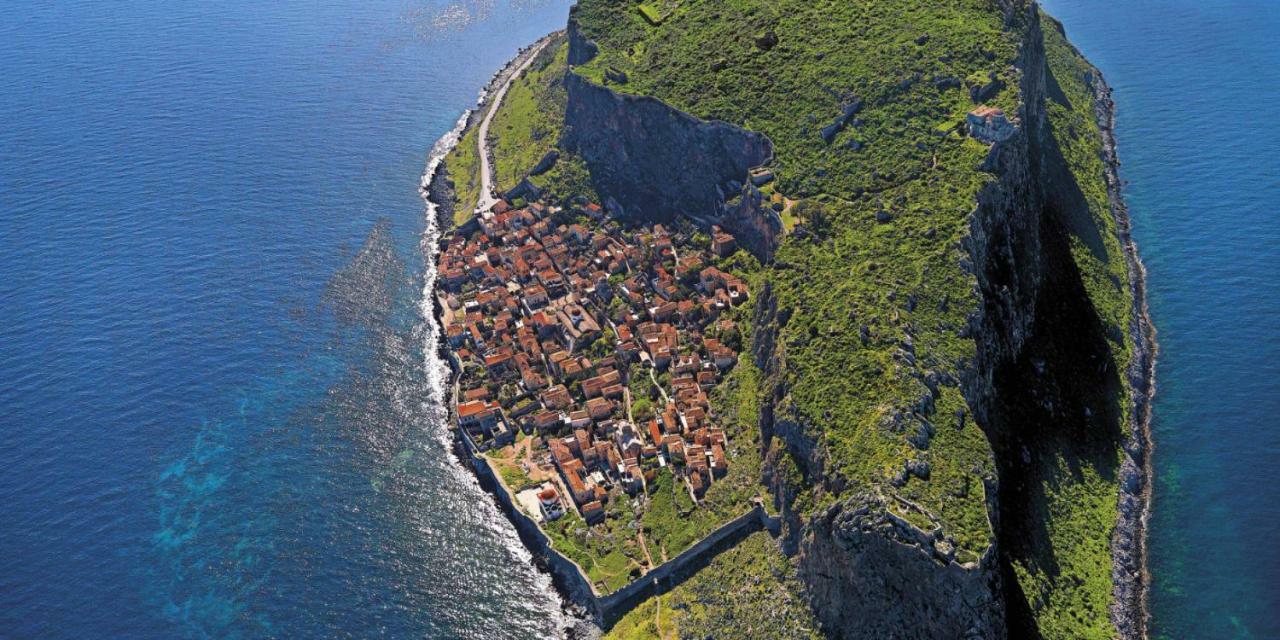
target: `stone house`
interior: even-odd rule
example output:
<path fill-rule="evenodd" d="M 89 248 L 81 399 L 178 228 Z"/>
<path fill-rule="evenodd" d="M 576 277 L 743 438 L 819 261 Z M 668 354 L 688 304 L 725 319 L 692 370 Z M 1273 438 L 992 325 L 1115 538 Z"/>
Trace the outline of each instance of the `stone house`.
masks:
<path fill-rule="evenodd" d="M 1008 120 L 1002 109 L 984 105 L 970 111 L 966 118 L 970 136 L 977 140 L 988 143 L 998 143 L 1007 139 L 1016 131 L 1013 123 Z"/>

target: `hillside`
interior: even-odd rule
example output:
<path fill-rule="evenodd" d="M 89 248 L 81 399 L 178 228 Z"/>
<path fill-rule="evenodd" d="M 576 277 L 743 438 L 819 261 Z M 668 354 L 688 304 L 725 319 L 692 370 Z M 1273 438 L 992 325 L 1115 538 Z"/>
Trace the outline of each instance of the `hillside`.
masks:
<path fill-rule="evenodd" d="M 559 160 L 530 179 L 545 200 L 571 206 L 596 199 L 622 220 L 689 219 L 730 229 L 753 255 L 737 262 L 752 288 L 752 416 L 759 435 L 760 479 L 787 525 L 762 562 L 784 562 L 796 572 L 778 588 L 806 600 L 823 633 L 832 637 L 1137 637 L 1141 631 L 1139 562 L 1148 330 L 1133 301 L 1141 291 L 1110 146 L 1108 91 L 1100 76 L 1034 4 L 978 0 L 849 2 L 650 0 L 645 2 L 582 0 L 571 15 L 568 34 L 513 91 L 493 152 L 503 188 L 514 186 L 544 158 L 553 135 Z M 1002 109 L 1013 127 L 995 144 L 971 135 L 965 116 L 980 106 Z M 709 579 L 695 588 L 722 585 L 718 606 L 735 607 L 730 581 Z M 454 181 L 467 184 L 467 157 L 449 160 Z"/>

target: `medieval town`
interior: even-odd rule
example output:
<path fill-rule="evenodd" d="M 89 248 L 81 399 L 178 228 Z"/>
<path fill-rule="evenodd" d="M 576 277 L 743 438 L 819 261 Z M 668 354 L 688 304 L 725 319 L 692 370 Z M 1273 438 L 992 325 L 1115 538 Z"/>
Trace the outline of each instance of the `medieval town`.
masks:
<path fill-rule="evenodd" d="M 749 292 L 745 281 L 714 266 L 737 250 L 734 237 L 715 226 L 710 234 L 672 230 L 663 225 L 623 226 L 594 204 L 572 209 L 500 201 L 446 238 L 439 263 L 440 298 L 445 335 L 459 369 L 456 414 L 458 427 L 473 446 L 482 451 L 515 446 L 530 478 L 541 481 L 527 507 L 549 522 L 573 508 L 589 523 L 601 520 L 609 500 L 642 491 L 662 467 L 670 467 L 696 502 L 728 469 L 726 433 L 717 423 L 707 395 L 737 362 L 741 331 L 726 311 L 747 301 Z"/>

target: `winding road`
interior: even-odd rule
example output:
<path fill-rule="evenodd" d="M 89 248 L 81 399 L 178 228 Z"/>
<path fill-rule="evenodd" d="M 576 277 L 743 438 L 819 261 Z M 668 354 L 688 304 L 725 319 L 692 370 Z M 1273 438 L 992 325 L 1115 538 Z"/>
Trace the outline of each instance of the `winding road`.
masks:
<path fill-rule="evenodd" d="M 487 145 L 488 131 L 493 118 L 512 83 L 529 67 L 541 52 L 551 41 L 551 37 L 545 37 L 524 54 L 524 58 L 516 68 L 505 78 L 490 104 L 486 113 L 479 126 L 477 140 L 480 163 L 480 193 L 475 211 L 482 216 L 487 216 L 491 207 L 500 200 L 495 195 L 489 151 Z"/>

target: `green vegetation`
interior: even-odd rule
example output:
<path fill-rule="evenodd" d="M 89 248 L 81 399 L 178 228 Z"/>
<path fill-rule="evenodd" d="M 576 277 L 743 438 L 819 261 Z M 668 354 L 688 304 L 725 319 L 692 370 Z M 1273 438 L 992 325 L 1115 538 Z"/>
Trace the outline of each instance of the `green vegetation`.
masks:
<path fill-rule="evenodd" d="M 618 490 L 611 495 L 604 522 L 589 526 L 574 511 L 557 521 L 544 525 L 554 548 L 580 565 L 600 593 L 615 591 L 641 574 L 676 556 L 722 525 L 750 510 L 752 498 L 762 494 L 760 444 L 757 425 L 759 408 L 759 372 L 749 361 L 741 361 L 712 394 L 713 411 L 725 429 L 728 440 L 729 471 L 713 483 L 700 503 L 695 504 L 685 482 L 674 477 L 669 468 L 661 469 L 647 485 L 647 493 L 632 499 Z M 649 385 L 638 383 L 638 379 L 648 380 L 648 375 L 641 370 L 632 374 L 632 394 L 648 393 Z"/>
<path fill-rule="evenodd" d="M 582 159 L 577 155 L 562 149 L 560 157 L 553 168 L 546 173 L 531 179 L 532 183 L 546 191 L 545 197 L 551 202 L 565 202 L 575 197 L 584 198 L 589 201 L 597 203 L 600 199 L 596 191 L 590 173 Z"/>
<path fill-rule="evenodd" d="M 661 9 L 654 4 L 641 2 L 637 7 L 643 17 L 652 25 L 660 25 L 664 17 L 662 14 Z"/>
<path fill-rule="evenodd" d="M 642 519 L 644 533 L 656 564 L 672 558 L 710 531 L 700 531 L 692 520 L 699 510 L 684 482 L 675 478 L 669 468 L 662 468 L 649 486 L 649 504 Z"/>
<path fill-rule="evenodd" d="M 1001 77 L 1007 85 L 986 100 L 1013 112 L 1020 98 L 1015 78 L 1007 70 L 1017 52 L 1017 34 L 1006 31 L 1001 16 L 983 1 L 882 3 L 866 2 L 781 3 L 745 0 L 723 3 L 689 0 L 674 8 L 660 26 L 653 26 L 625 3 L 582 2 L 576 12 L 585 34 L 600 45 L 601 55 L 576 71 L 604 83 L 606 68 L 624 71 L 629 81 L 614 90 L 653 95 L 699 117 L 722 119 L 769 135 L 776 148 L 774 189 L 798 201 L 786 214 L 787 228 L 804 227 L 809 233 L 791 235 L 752 285 L 769 284 L 780 308 L 791 312 L 777 339 L 786 363 L 778 380 L 789 393 L 777 409 L 777 418 L 823 425 L 822 437 L 831 457 L 830 473 L 840 474 L 851 488 L 885 487 L 912 458 L 930 464 L 930 479 L 913 478 L 895 492 L 923 508 L 957 539 L 960 559 L 975 559 L 992 541 L 980 477 L 994 473 L 991 449 L 978 425 L 960 420 L 966 405 L 954 380 L 975 355 L 973 340 L 962 334 L 968 312 L 977 306 L 973 278 L 958 267 L 966 257 L 961 247 L 979 189 L 994 177 L 976 170 L 988 148 L 955 133 L 956 126 L 974 105 L 967 88 Z M 939 386 L 928 427 L 908 414 L 931 391 L 923 381 L 929 375 L 950 382 Z M 909 442 L 918 429 L 930 429 L 933 435 L 926 452 Z M 704 42 L 719 42 L 719 58 L 708 59 Z M 835 496 L 801 496 L 816 506 Z"/>
<path fill-rule="evenodd" d="M 759 370 L 746 358 L 742 358 L 726 378 L 711 394 L 712 409 L 719 424 L 724 427 L 728 441 L 729 468 L 725 475 L 712 484 L 696 508 L 683 482 L 672 483 L 669 471 L 659 474 L 659 481 L 650 487 L 650 504 L 642 519 L 642 526 L 656 560 L 659 554 L 666 558 L 671 558 L 712 532 L 718 527 L 750 510 L 753 498 L 766 495 L 761 480 L 761 446 L 758 426 L 759 414 Z M 746 316 L 741 308 L 735 315 Z"/>
<path fill-rule="evenodd" d="M 966 316 L 980 304 L 963 247 L 978 192 L 995 177 L 979 169 L 988 148 L 956 132 L 964 114 L 980 102 L 1000 107 L 1016 118 L 1022 98 L 1013 65 L 1024 31 L 984 0 L 956 0 L 940 3 L 701 1 L 666 3 L 660 19 L 643 4 L 583 0 L 576 14 L 585 34 L 600 46 L 600 56 L 574 72 L 617 91 L 651 95 L 695 116 L 724 120 L 768 135 L 775 145 L 775 181 L 764 195 L 788 198 L 781 213 L 788 236 L 770 264 L 751 276 L 754 292 L 766 283 L 785 315 L 777 334 L 778 377 L 751 383 L 766 394 L 778 383 L 785 392 L 774 418 L 821 426 L 821 442 L 830 456 L 826 473 L 840 476 L 850 489 L 891 493 L 919 507 L 899 512 L 925 529 L 940 525 L 958 542 L 958 561 L 975 560 L 993 540 L 982 479 L 996 472 L 991 444 L 969 414 L 957 380 L 977 356 Z M 1044 637 L 1110 637 L 1110 535 L 1115 520 L 1117 447 L 1104 422 L 1126 428 L 1132 410 L 1126 394 L 1104 382 L 1071 390 L 1100 417 L 1047 437 L 1043 453 L 1027 476 L 1038 486 L 1029 499 L 1030 520 L 1042 522 L 1047 554 L 1015 554 L 1013 569 Z M 1093 102 L 1086 80 L 1093 71 L 1048 19 L 1043 23 L 1050 76 L 1047 105 L 1051 153 L 1060 153 L 1069 193 L 1050 194 L 1053 221 L 1066 229 L 1071 265 L 1103 329 L 1110 371 L 1124 371 L 1133 355 L 1126 329 L 1132 313 L 1125 263 L 1109 208 Z M 799 496 L 797 505 L 810 511 L 839 498 L 815 488 Z M 908 459 L 929 463 L 928 479 L 902 474 Z M 800 487 L 814 485 L 799 468 L 783 467 Z M 923 430 L 929 434 L 927 450 L 913 442 Z M 718 43 L 710 57 L 704 43 Z"/>
<path fill-rule="evenodd" d="M 687 0 L 669 4 L 667 14 L 657 25 L 628 2 L 581 1 L 576 14 L 585 34 L 600 46 L 600 56 L 575 71 L 604 85 L 608 70 L 625 72 L 627 83 L 609 85 L 616 90 L 654 96 L 696 116 L 724 120 L 768 135 L 776 146 L 775 166 L 781 191 L 794 197 L 825 193 L 847 198 L 859 189 L 879 190 L 899 184 L 931 163 L 940 130 L 950 129 L 973 107 L 967 91 L 957 84 L 1002 75 L 1016 54 L 1017 36 L 1004 30 L 1001 17 L 986 0 L 884 2 L 858 1 L 777 2 L 772 0 Z M 1010 109 L 1019 104 L 1015 78 L 1007 77 L 1007 88 L 989 102 Z M 839 131 L 825 138 L 821 132 L 857 103 L 863 106 Z"/>
<path fill-rule="evenodd" d="M 757 532 L 717 556 L 703 569 L 665 594 L 645 601 L 620 619 L 605 636 L 606 640 L 646 640 L 652 638 L 714 638 L 763 637 L 785 639 L 820 639 L 817 623 L 808 609 L 793 568 L 766 532 Z"/>
<path fill-rule="evenodd" d="M 548 45 L 537 57 L 526 71 L 512 82 L 498 111 L 495 115 L 489 129 L 490 147 L 493 153 L 495 186 L 500 191 L 510 190 L 554 147 L 559 138 L 567 98 L 563 83 L 563 75 L 566 69 L 567 47 L 564 37 L 559 37 Z"/>
<path fill-rule="evenodd" d="M 1047 523 L 1043 536 L 1012 549 L 1014 572 L 1044 638 L 1110 638 L 1115 635 L 1107 614 L 1112 598 L 1110 539 L 1115 522 L 1117 491 L 1114 476 L 1120 455 L 1114 442 L 1098 441 L 1096 435 L 1108 422 L 1115 433 L 1127 429 L 1133 409 L 1127 394 L 1090 388 L 1075 393 L 1102 424 L 1089 426 L 1090 439 L 1071 433 L 1041 435 L 1041 446 L 1050 453 L 1029 476 L 1037 486 L 1028 518 Z M 1097 72 L 1073 49 L 1052 19 L 1043 15 L 1050 90 L 1047 105 L 1050 138 L 1069 174 L 1056 180 L 1075 189 L 1060 197 L 1054 212 L 1068 232 L 1071 259 L 1105 336 L 1109 372 L 1125 371 L 1134 353 L 1126 331 L 1133 304 L 1127 288 L 1126 264 L 1109 208 L 1103 165 L 1099 152 L 1102 142 L 1093 110 L 1093 96 L 1085 79 Z M 1078 198 L 1070 195 L 1078 188 Z"/>
<path fill-rule="evenodd" d="M 982 554 L 991 540 L 980 476 L 993 473 L 992 454 L 984 434 L 973 421 L 960 422 L 966 404 L 956 383 L 939 384 L 930 422 L 933 434 L 927 450 L 921 451 L 910 441 L 925 424 L 911 417 L 909 408 L 932 395 L 923 378 L 932 373 L 941 380 L 957 380 L 962 367 L 975 356 L 974 342 L 962 333 L 969 311 L 977 306 L 973 278 L 957 267 L 965 257 L 960 242 L 966 235 L 976 192 L 989 177 L 971 170 L 981 161 L 986 148 L 970 140 L 957 139 L 939 147 L 940 166 L 895 191 L 892 200 L 839 201 L 827 198 L 799 210 L 824 228 L 825 238 L 787 241 L 779 250 L 769 276 L 779 308 L 793 311 L 777 337 L 787 361 L 780 380 L 790 392 L 777 418 L 824 426 L 823 437 L 831 457 L 831 472 L 840 474 L 854 487 L 882 486 L 901 473 L 907 459 L 921 459 L 932 466 L 929 480 L 910 479 L 898 493 L 936 515 L 956 539 L 961 556 Z M 876 212 L 887 210 L 893 221 L 877 223 Z"/>
<path fill-rule="evenodd" d="M 604 522 L 589 526 L 574 510 L 568 510 L 562 518 L 542 526 L 555 549 L 581 566 L 599 593 L 609 593 L 625 585 L 642 572 L 645 560 L 644 551 L 630 526 L 632 514 L 624 503 L 628 502 L 624 496 L 610 501 L 606 508 L 606 517 Z"/>
<path fill-rule="evenodd" d="M 1096 76 L 1096 71 L 1069 43 L 1055 20 L 1043 13 L 1046 56 L 1052 85 L 1059 91 L 1051 91 L 1047 105 L 1051 134 L 1088 208 L 1063 208 L 1071 238 L 1071 251 L 1089 297 L 1107 328 L 1107 335 L 1122 371 L 1132 356 L 1132 345 L 1125 337 L 1133 309 L 1133 301 L 1128 289 L 1128 274 L 1124 253 L 1116 234 L 1116 223 L 1111 213 L 1104 174 L 1105 168 L 1100 153 L 1102 141 L 1094 113 L 1093 96 L 1084 78 Z"/>
<path fill-rule="evenodd" d="M 455 225 L 461 225 L 470 219 L 479 200 L 480 190 L 480 162 L 478 152 L 478 136 L 476 127 L 470 127 L 445 157 L 445 164 L 448 174 L 454 185 L 454 211 L 453 220 Z"/>
<path fill-rule="evenodd" d="M 533 484 L 529 477 L 523 471 L 518 465 L 512 464 L 500 464 L 495 466 L 497 466 L 500 474 L 503 481 L 511 491 L 517 492 Z"/>
<path fill-rule="evenodd" d="M 1040 515 L 1048 525 L 1047 539 L 1057 571 L 1050 574 L 1033 553 L 1013 565 L 1021 589 L 1027 597 L 1041 634 L 1046 638 L 1088 638 L 1101 640 L 1116 636 L 1108 617 L 1112 588 L 1109 538 L 1115 522 L 1117 491 L 1114 480 L 1101 477 L 1093 467 L 1076 468 L 1068 457 L 1060 457 L 1040 471 L 1045 492 Z"/>
<path fill-rule="evenodd" d="M 495 185 L 499 191 L 509 190 L 530 173 L 548 152 L 556 148 L 560 135 L 567 96 L 563 84 L 563 74 L 567 68 L 567 46 L 563 36 L 551 42 L 524 73 L 514 80 L 495 114 L 489 130 Z M 449 176 L 454 182 L 454 224 L 463 224 L 471 217 L 480 195 L 477 127 L 471 127 L 446 157 Z M 548 199 L 558 202 L 577 196 L 598 200 L 590 174 L 581 159 L 560 149 L 560 157 L 549 171 L 529 178 L 536 187 L 546 190 Z"/>
<path fill-rule="evenodd" d="M 491 449 L 484 454 L 489 464 L 496 472 L 506 486 L 513 494 L 535 484 L 524 471 L 514 457 L 514 449 L 510 446 L 497 449 Z"/>
<path fill-rule="evenodd" d="M 774 420 L 814 425 L 828 458 L 824 473 L 841 478 L 846 493 L 830 496 L 785 451 L 776 471 L 800 492 L 793 507 L 805 514 L 859 490 L 893 497 L 889 507 L 926 530 L 940 525 L 956 541 L 958 562 L 975 561 L 994 540 L 983 480 L 997 472 L 992 444 L 972 416 L 958 382 L 977 356 L 968 316 L 981 304 L 965 247 L 978 193 L 996 177 L 980 169 L 989 147 L 963 136 L 957 125 L 978 102 L 1000 106 L 1016 119 L 1021 99 L 1014 63 L 1023 25 L 1008 25 L 988 0 L 808 2 L 656 0 L 637 3 L 582 0 L 574 14 L 601 54 L 574 72 L 618 91 L 651 95 L 698 117 L 720 119 L 767 134 L 775 145 L 774 174 L 765 194 L 779 204 L 788 235 L 768 266 L 738 255 L 717 262 L 749 280 L 756 303 L 767 289 L 784 315 L 777 320 L 775 373 L 769 377 L 750 363 L 750 346 L 711 402 L 730 439 L 730 469 L 695 509 L 684 485 L 665 471 L 650 483 L 646 509 L 620 495 L 611 500 L 605 523 L 588 528 L 575 513 L 547 527 L 556 547 L 583 566 L 602 593 L 624 585 L 651 561 L 661 563 L 750 506 L 750 499 L 761 493 L 760 400 L 782 389 Z M 1059 389 L 1097 416 L 1058 432 L 1046 431 L 1025 479 L 1026 540 L 1002 543 L 1038 630 L 1045 638 L 1110 638 L 1111 566 L 1109 543 L 1116 512 L 1118 446 L 1102 426 L 1126 428 L 1133 409 L 1126 394 L 1106 383 L 1082 382 Z M 1069 263 L 1102 330 L 1108 372 L 1124 372 L 1134 354 L 1126 331 L 1133 310 L 1124 258 L 1109 207 L 1089 79 L 1095 72 L 1046 17 L 1043 26 L 1049 73 L 1046 154 L 1059 154 L 1069 193 L 1046 194 L 1056 203 L 1045 219 L 1063 227 Z M 764 534 L 755 534 L 674 590 L 631 611 L 609 633 L 610 638 L 733 636 L 745 629 L 815 629 L 813 625 L 770 627 L 761 616 L 796 605 L 795 616 L 809 616 L 793 593 L 795 575 Z M 495 123 L 499 183 L 509 187 L 540 159 L 559 132 L 555 115 L 562 111 L 563 46 L 513 88 Z M 598 200 L 589 171 L 579 158 L 564 153 L 552 171 L 532 179 L 558 202 L 577 196 Z M 475 136 L 449 165 L 462 202 L 476 199 L 464 177 L 474 163 Z M 1037 355 L 1069 362 L 1049 377 L 1091 379 L 1060 347 L 1049 337 Z M 630 376 L 634 411 L 651 411 L 648 373 Z M 1033 425 L 1054 420 L 1019 406 L 1002 410 Z M 749 339 L 751 308 L 733 310 L 741 340 Z M 928 463 L 927 478 L 904 475 L 906 461 Z M 977 102 L 970 91 L 991 89 Z"/>
<path fill-rule="evenodd" d="M 495 186 L 500 192 L 514 187 L 557 142 L 560 134 L 566 97 L 563 85 L 567 48 L 562 37 L 551 42 L 524 73 L 513 81 L 490 126 L 489 142 L 492 155 Z M 478 136 L 478 127 L 474 126 L 468 129 L 444 159 L 450 178 L 454 183 L 454 224 L 463 224 L 472 216 L 480 195 Z M 592 193 L 584 167 L 570 158 L 545 175 L 534 180 L 541 187 L 552 186 L 564 192 Z"/>

